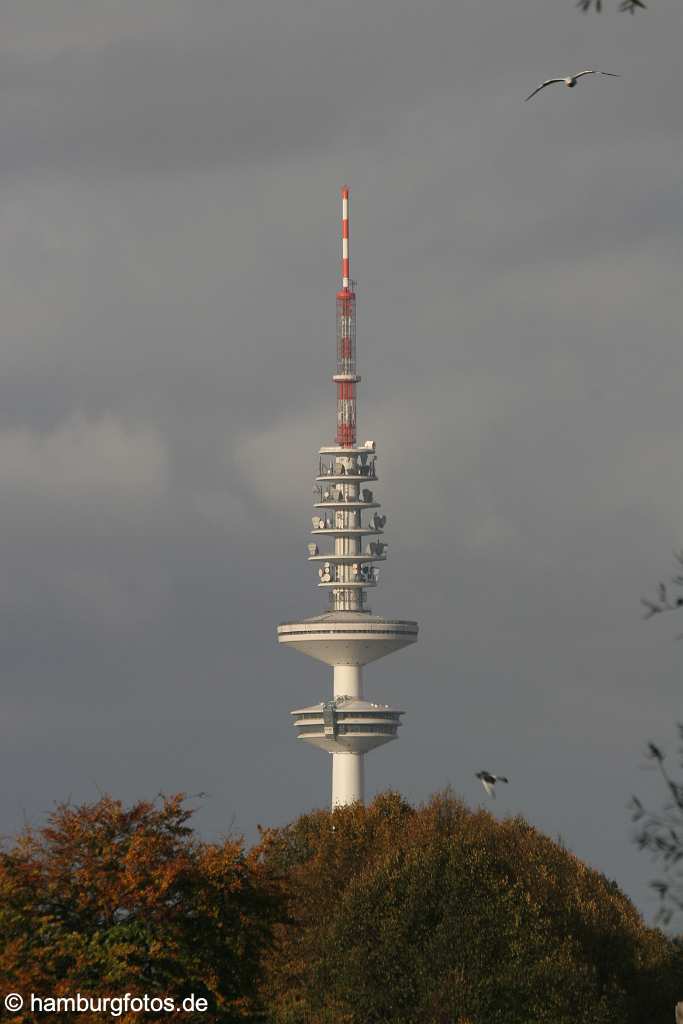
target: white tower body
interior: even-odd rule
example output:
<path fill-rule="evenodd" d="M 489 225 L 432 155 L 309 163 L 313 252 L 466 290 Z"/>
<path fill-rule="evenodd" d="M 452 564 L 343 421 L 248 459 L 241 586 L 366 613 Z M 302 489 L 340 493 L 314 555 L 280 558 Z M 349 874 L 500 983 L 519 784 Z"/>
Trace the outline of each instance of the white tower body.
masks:
<path fill-rule="evenodd" d="M 366 700 L 363 691 L 363 666 L 417 641 L 417 622 L 374 616 L 366 605 L 367 590 L 378 587 L 378 563 L 386 560 L 386 544 L 382 539 L 386 522 L 370 486 L 377 480 L 375 442 L 367 441 L 359 447 L 356 440 L 356 386 L 360 379 L 356 369 L 355 290 L 349 275 L 349 191 L 342 188 L 342 287 L 337 296 L 337 372 L 333 378 L 337 386 L 337 444 L 321 448 L 316 488 L 317 497 L 308 559 L 318 568 L 319 587 L 329 592 L 330 611 L 312 618 L 278 625 L 278 642 L 333 667 L 333 698 L 291 713 L 300 739 L 332 754 L 332 807 L 364 800 L 364 757 L 367 752 L 396 738 L 402 711 L 396 707 Z M 318 546 L 332 544 L 327 552 L 321 553 Z"/>

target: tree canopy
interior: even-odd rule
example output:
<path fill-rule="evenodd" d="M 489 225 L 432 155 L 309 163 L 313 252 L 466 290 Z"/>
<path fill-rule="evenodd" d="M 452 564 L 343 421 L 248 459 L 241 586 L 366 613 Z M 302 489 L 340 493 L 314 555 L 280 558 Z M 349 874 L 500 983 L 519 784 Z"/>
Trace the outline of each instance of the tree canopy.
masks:
<path fill-rule="evenodd" d="M 206 844 L 191 829 L 191 812 L 180 795 L 126 807 L 109 797 L 87 806 L 59 805 L 42 829 L 26 829 L 0 853 L 0 985 L 3 991 L 59 996 L 119 997 L 125 993 L 180 1000 L 191 994 L 208 1000 L 208 1012 L 174 1012 L 173 1020 L 226 1024 L 572 1024 L 665 1024 L 683 990 L 680 946 L 647 926 L 617 886 L 518 817 L 500 822 L 483 810 L 472 811 L 447 791 L 417 809 L 392 792 L 381 795 L 368 807 L 357 805 L 305 815 L 287 827 L 264 830 L 258 845 L 247 851 L 239 838 Z M 85 1024 L 111 1024 L 111 1012 L 95 1010 L 77 1016 Z M 11 1024 L 32 1024 L 46 1017 L 21 1010 Z M 165 1017 L 134 1012 L 115 1016 L 126 1023 Z M 65 1022 L 74 1014 L 52 1015 Z"/>
<path fill-rule="evenodd" d="M 276 877 L 286 878 L 291 923 L 281 926 L 263 985 L 273 1024 L 438 1024 L 445 1021 L 466 1024 L 636 1024 L 669 1020 L 683 988 L 680 950 L 659 932 L 646 927 L 635 908 L 613 883 L 519 818 L 499 822 L 483 810 L 472 812 L 448 792 L 415 810 L 394 794 L 381 795 L 367 809 L 359 805 L 305 816 L 286 828 L 263 834 L 263 861 Z"/>
<path fill-rule="evenodd" d="M 260 957 L 268 942 L 271 923 L 279 908 L 276 887 L 267 879 L 254 854 L 246 854 L 239 839 L 213 844 L 197 841 L 189 824 L 193 811 L 185 806 L 181 795 L 156 803 L 140 802 L 128 809 L 109 797 L 87 806 L 59 805 L 43 829 L 27 829 L 0 856 L 0 986 L 4 992 L 34 993 L 52 996 L 144 994 L 181 1000 L 190 994 L 208 999 L 211 1021 L 227 1024 L 252 1018 Z M 112 1021 L 110 1012 L 78 1015 L 81 1022 Z M 177 1014 L 174 1020 L 207 1020 L 207 1014 Z M 139 1012 L 116 1018 L 122 1021 L 141 1020 Z M 36 1020 L 32 1013 L 14 1018 L 17 1022 Z"/>

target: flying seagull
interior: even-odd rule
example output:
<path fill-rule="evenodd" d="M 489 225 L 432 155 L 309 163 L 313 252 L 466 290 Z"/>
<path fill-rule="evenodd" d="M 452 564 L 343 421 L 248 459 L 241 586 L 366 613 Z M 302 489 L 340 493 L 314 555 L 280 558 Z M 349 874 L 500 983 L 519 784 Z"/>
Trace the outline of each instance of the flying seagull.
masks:
<path fill-rule="evenodd" d="M 495 799 L 495 784 L 498 782 L 510 783 L 506 777 L 494 775 L 486 771 L 479 771 L 475 776 L 481 781 L 484 788 L 488 795 Z"/>
<path fill-rule="evenodd" d="M 579 78 L 588 75 L 600 75 L 612 77 L 620 77 L 620 75 L 596 70 L 585 70 L 575 75 L 562 78 L 556 78 L 550 79 L 540 84 L 530 95 L 526 97 L 525 101 L 529 100 L 540 91 L 550 84 L 558 83 L 563 84 L 569 88 L 574 88 Z"/>

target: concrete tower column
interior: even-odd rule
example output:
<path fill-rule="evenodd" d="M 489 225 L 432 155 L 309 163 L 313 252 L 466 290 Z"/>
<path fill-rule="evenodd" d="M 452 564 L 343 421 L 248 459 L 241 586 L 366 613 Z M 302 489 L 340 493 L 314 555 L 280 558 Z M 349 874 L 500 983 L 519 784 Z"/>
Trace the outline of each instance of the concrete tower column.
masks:
<path fill-rule="evenodd" d="M 332 808 L 364 800 L 364 755 L 360 753 L 342 752 L 344 753 L 332 753 Z"/>
<path fill-rule="evenodd" d="M 362 697 L 362 666 L 335 665 L 333 669 L 333 678 L 334 698 L 345 696 L 360 698 Z"/>

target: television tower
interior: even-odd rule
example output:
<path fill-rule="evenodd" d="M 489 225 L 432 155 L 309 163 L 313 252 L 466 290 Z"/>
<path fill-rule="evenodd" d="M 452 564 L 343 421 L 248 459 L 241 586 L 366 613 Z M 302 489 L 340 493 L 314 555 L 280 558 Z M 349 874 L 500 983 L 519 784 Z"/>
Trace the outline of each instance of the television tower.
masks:
<path fill-rule="evenodd" d="M 349 188 L 342 187 L 342 285 L 337 295 L 337 365 L 334 377 L 337 393 L 337 432 L 335 445 L 320 448 L 312 531 L 314 541 L 308 545 L 309 560 L 318 567 L 319 587 L 328 591 L 330 610 L 308 619 L 278 625 L 278 642 L 333 667 L 333 697 L 314 705 L 291 712 L 299 738 L 332 754 L 332 807 L 364 800 L 364 757 L 367 752 L 396 738 L 403 711 L 394 706 L 370 701 L 363 694 L 362 667 L 418 640 L 417 622 L 374 616 L 366 604 L 367 590 L 377 587 L 379 571 L 377 564 L 386 560 L 386 544 L 382 538 L 387 517 L 380 515 L 371 485 L 377 480 L 375 441 L 356 442 L 356 386 L 361 380 L 356 368 L 356 287 L 349 274 Z M 334 546 L 321 554 L 318 545 L 330 540 Z"/>

